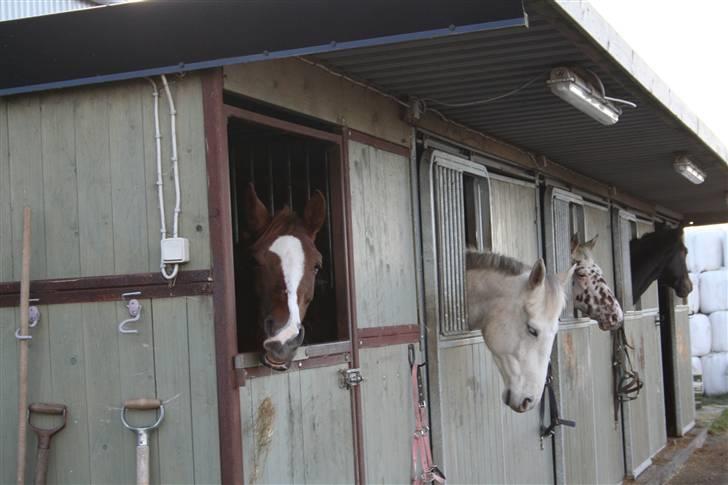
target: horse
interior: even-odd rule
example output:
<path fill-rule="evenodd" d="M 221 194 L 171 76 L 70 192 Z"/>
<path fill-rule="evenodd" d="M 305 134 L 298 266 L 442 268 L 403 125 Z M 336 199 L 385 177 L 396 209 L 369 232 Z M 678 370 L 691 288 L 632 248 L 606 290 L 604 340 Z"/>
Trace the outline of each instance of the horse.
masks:
<path fill-rule="evenodd" d="M 685 298 L 692 290 L 692 284 L 690 280 L 686 262 L 686 258 L 688 251 L 683 240 L 683 227 L 672 229 L 660 228 L 639 238 L 630 241 L 630 254 L 632 289 L 633 303 L 636 303 L 649 286 L 658 278 L 668 286 L 674 289 L 678 297 Z"/>
<path fill-rule="evenodd" d="M 571 241 L 571 254 L 572 264 L 576 264 L 573 280 L 572 294 L 574 298 L 574 306 L 584 314 L 597 321 L 600 328 L 605 331 L 616 330 L 622 325 L 624 315 L 620 304 L 603 276 L 602 270 L 594 260 L 592 251 L 596 244 L 598 235 L 587 242 L 579 244 L 578 234 L 573 234 Z"/>
<path fill-rule="evenodd" d="M 522 413 L 532 409 L 539 400 L 543 390 L 553 342 L 558 329 L 559 317 L 565 307 L 567 287 L 572 278 L 576 265 L 572 266 L 567 272 L 547 275 L 544 262 L 541 258 L 530 268 L 518 260 L 494 253 L 482 253 L 467 251 L 466 256 L 466 280 L 468 323 L 472 330 L 480 329 L 486 344 L 493 355 L 505 385 L 505 389 L 502 396 L 504 403 L 517 412 Z"/>
<path fill-rule="evenodd" d="M 283 371 L 288 369 L 297 350 L 303 342 L 305 332 L 302 323 L 314 295 L 316 273 L 321 269 L 322 256 L 315 246 L 315 239 L 324 222 L 326 214 L 326 201 L 321 191 L 315 191 L 306 203 L 302 219 L 286 206 L 272 217 L 257 195 L 253 185 L 249 183 L 244 195 L 247 223 L 253 242 L 250 248 L 253 266 L 254 280 L 258 311 L 257 321 L 259 340 L 263 350 L 262 363 L 275 370 Z"/>

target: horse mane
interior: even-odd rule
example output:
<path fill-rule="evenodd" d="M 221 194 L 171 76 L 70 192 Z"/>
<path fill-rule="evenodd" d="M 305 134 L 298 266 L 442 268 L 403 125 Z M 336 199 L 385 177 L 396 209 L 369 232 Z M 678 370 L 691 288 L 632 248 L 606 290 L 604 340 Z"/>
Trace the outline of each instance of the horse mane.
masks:
<path fill-rule="evenodd" d="M 492 270 L 510 276 L 517 276 L 529 271 L 529 267 L 514 258 L 490 252 L 479 252 L 472 250 L 468 250 L 466 254 L 466 267 L 468 270 L 473 269 Z"/>
<path fill-rule="evenodd" d="M 636 302 L 647 289 L 652 282 L 660 277 L 671 255 L 685 245 L 681 239 L 683 232 L 682 228 L 669 229 L 659 228 L 654 231 L 643 235 L 639 238 L 630 240 L 630 260 L 632 271 L 633 302 Z"/>

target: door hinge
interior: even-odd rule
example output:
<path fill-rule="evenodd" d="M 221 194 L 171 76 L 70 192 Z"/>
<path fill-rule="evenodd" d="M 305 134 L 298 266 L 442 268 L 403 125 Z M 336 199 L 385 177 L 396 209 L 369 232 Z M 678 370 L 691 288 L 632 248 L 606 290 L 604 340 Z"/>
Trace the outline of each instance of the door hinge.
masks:
<path fill-rule="evenodd" d="M 364 380 L 361 374 L 361 370 L 358 368 L 354 368 L 352 369 L 343 369 L 339 371 L 341 376 L 340 385 L 341 389 L 350 389 L 355 386 L 357 386 Z"/>

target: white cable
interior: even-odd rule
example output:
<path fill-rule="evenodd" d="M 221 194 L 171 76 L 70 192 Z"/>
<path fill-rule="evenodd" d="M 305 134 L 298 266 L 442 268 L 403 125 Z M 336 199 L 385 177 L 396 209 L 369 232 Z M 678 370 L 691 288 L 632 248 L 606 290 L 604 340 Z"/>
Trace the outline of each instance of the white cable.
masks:
<path fill-rule="evenodd" d="M 637 108 L 637 104 L 633 102 L 617 98 L 606 96 L 604 96 L 604 99 L 629 106 L 633 108 Z"/>
<path fill-rule="evenodd" d="M 457 108 L 481 105 L 496 101 L 515 94 L 529 86 L 539 79 L 543 78 L 543 74 L 538 74 L 538 75 L 512 90 L 503 94 L 491 98 L 459 103 L 449 103 L 430 98 L 423 98 L 424 102 L 452 108 Z"/>
<path fill-rule="evenodd" d="M 156 84 L 152 79 L 148 78 L 146 79 L 153 85 L 154 109 L 155 136 L 156 162 L 157 177 L 156 182 L 158 197 L 158 203 L 160 214 L 160 228 L 161 238 L 166 238 L 166 227 L 164 203 L 162 170 L 161 157 L 161 137 L 159 121 L 159 92 Z"/>
<path fill-rule="evenodd" d="M 179 215 L 181 211 L 181 200 L 179 175 L 177 147 L 176 130 L 176 112 L 174 103 L 165 74 L 162 74 L 161 77 L 169 104 L 171 127 L 171 139 L 172 151 L 171 160 L 172 164 L 175 188 L 175 203 L 173 225 L 173 236 L 174 238 L 178 237 L 178 225 Z"/>

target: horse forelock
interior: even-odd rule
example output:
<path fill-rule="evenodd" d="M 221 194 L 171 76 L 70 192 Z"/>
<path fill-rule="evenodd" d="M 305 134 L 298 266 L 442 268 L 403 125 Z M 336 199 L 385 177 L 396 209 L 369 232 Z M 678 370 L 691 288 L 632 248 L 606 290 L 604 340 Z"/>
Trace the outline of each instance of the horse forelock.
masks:
<path fill-rule="evenodd" d="M 287 207 L 285 207 L 277 212 L 266 229 L 261 234 L 250 247 L 254 251 L 262 249 L 266 249 L 278 236 L 295 233 L 298 229 L 302 227 L 302 222 L 298 216 Z"/>

